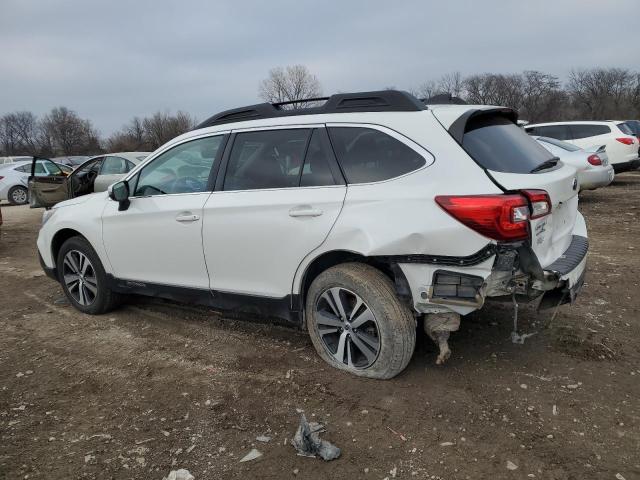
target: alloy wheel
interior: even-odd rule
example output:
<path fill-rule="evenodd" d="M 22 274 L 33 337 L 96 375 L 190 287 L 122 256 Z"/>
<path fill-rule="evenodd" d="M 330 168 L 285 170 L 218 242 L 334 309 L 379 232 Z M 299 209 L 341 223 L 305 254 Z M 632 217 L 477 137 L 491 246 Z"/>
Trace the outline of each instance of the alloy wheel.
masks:
<path fill-rule="evenodd" d="M 66 287 L 70 295 L 81 305 L 86 306 L 90 305 L 94 302 L 98 292 L 98 288 L 95 270 L 87 256 L 83 253 L 77 250 L 71 250 L 65 254 L 63 262 L 63 279 Z"/>
<path fill-rule="evenodd" d="M 326 290 L 320 295 L 316 303 L 314 316 L 317 329 L 325 349 L 339 362 L 353 368 L 363 369 L 372 365 L 377 358 L 381 346 L 378 325 L 373 312 L 359 296 L 350 290 L 340 287 L 334 287 Z"/>
<path fill-rule="evenodd" d="M 15 188 L 11 195 L 13 201 L 17 204 L 23 204 L 27 202 L 27 192 L 25 189 L 21 188 Z"/>

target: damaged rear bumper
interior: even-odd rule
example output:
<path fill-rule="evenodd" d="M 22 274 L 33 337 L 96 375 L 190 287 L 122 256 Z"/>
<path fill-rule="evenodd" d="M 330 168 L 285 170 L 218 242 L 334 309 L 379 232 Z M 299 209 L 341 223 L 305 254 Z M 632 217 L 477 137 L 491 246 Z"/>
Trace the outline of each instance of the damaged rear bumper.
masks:
<path fill-rule="evenodd" d="M 533 250 L 526 243 L 493 245 L 495 252 L 488 258 L 480 256 L 476 264 L 457 267 L 450 265 L 399 264 L 406 277 L 412 292 L 414 308 L 419 313 L 441 313 L 449 311 L 464 315 L 481 308 L 487 298 L 511 300 L 514 294 L 521 302 L 538 301 L 538 308 L 543 309 L 574 301 L 584 282 L 588 248 L 586 229 L 582 220 L 575 230 L 568 247 L 554 262 L 542 268 Z"/>

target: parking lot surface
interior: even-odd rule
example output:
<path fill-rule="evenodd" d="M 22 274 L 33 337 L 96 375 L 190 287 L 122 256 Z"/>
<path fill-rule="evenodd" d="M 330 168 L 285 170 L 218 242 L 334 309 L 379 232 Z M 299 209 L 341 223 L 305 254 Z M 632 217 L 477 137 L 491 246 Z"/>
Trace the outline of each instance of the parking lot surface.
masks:
<path fill-rule="evenodd" d="M 0 229 L 0 479 L 126 478 L 162 479 L 171 469 L 186 468 L 197 478 L 433 478 L 437 479 L 516 478 L 571 479 L 600 478 L 640 479 L 640 171 L 620 175 L 610 187 L 582 194 L 580 207 L 589 226 L 590 250 L 586 284 L 576 304 L 539 314 L 527 307 L 521 309 L 521 331 L 535 334 L 522 345 L 511 344 L 512 313 L 509 304 L 498 304 L 463 319 L 461 330 L 451 336 L 452 357 L 444 367 L 434 365 L 437 349 L 422 335 L 409 369 L 390 382 L 356 378 L 328 367 L 320 360 L 304 332 L 155 299 L 131 298 L 123 308 L 103 316 L 84 316 L 65 303 L 60 285 L 42 275 L 34 246 L 42 211 L 2 205 L 5 224 Z M 341 458 L 331 462 L 297 456 L 289 442 L 303 410 L 309 419 L 327 425 L 324 437 L 343 449 Z M 239 462 L 254 447 L 263 455 L 251 462 Z M 267 443 L 256 441 L 258 435 L 272 437 Z"/>

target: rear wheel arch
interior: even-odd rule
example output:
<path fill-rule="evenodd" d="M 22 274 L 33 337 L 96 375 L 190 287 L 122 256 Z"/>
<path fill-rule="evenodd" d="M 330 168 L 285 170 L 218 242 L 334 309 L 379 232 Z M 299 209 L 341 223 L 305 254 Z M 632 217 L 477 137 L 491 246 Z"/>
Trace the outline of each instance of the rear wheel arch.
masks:
<path fill-rule="evenodd" d="M 401 301 L 413 309 L 413 302 L 408 281 L 402 270 L 397 263 L 390 261 L 384 257 L 366 256 L 352 251 L 334 250 L 322 254 L 315 258 L 306 268 L 302 276 L 299 292 L 299 309 L 304 310 L 307 294 L 312 283 L 320 274 L 332 267 L 345 263 L 361 263 L 369 265 L 379 270 L 390 279 L 394 286 L 395 293 Z"/>

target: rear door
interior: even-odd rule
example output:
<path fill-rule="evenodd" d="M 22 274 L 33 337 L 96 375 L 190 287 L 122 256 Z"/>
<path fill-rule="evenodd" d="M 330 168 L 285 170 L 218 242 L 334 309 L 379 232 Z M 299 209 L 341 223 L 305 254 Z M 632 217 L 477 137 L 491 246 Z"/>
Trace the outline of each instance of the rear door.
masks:
<path fill-rule="evenodd" d="M 34 157 L 31 167 L 31 174 L 28 180 L 28 184 L 31 208 L 46 207 L 50 207 L 68 198 L 68 188 L 67 175 L 51 160 Z"/>
<path fill-rule="evenodd" d="M 344 202 L 346 187 L 337 169 L 326 131 L 321 125 L 238 131 L 234 135 L 214 191 L 204 206 L 203 238 L 204 250 L 212 290 L 276 298 L 283 298 L 290 294 L 296 270 L 304 257 L 323 243 L 337 218 Z"/>
<path fill-rule="evenodd" d="M 546 191 L 549 195 L 552 205 L 551 214 L 535 220 L 530 220 L 531 234 L 531 245 L 540 263 L 544 267 L 550 264 L 563 254 L 571 242 L 578 212 L 578 196 L 579 186 L 575 168 L 565 164 L 516 126 L 511 119 L 488 114 L 475 117 L 468 121 L 461 145 L 477 163 L 484 168 L 488 175 L 506 191 L 516 191 L 526 189 L 537 189 Z"/>
<path fill-rule="evenodd" d="M 132 162 L 124 158 L 110 155 L 105 157 L 98 174 L 94 182 L 94 192 L 106 191 L 110 185 L 122 179 L 134 166 Z"/>

